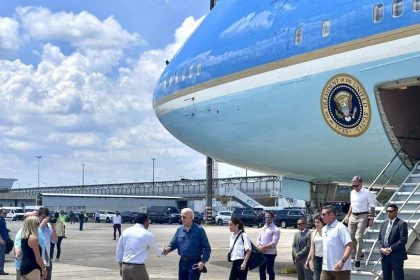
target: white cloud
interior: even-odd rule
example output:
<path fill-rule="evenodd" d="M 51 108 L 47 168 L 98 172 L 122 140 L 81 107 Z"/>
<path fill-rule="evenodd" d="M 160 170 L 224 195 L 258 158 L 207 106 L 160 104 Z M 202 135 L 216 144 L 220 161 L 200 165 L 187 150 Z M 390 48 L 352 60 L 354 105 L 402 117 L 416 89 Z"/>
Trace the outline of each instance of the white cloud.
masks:
<path fill-rule="evenodd" d="M 274 18 L 271 12 L 267 11 L 264 11 L 258 14 L 254 12 L 248 14 L 232 24 L 231 26 L 221 33 L 221 37 L 233 35 L 239 36 L 245 33 L 250 32 L 256 31 L 263 28 L 269 28 L 273 23 Z"/>
<path fill-rule="evenodd" d="M 0 17 L 0 52 L 2 50 L 1 49 L 8 50 L 16 50 L 19 48 L 21 41 L 19 37 L 19 23 L 15 20 L 11 18 L 4 17 Z"/>
<path fill-rule="evenodd" d="M 74 46 L 82 50 L 103 49 L 123 49 L 133 44 L 146 44 L 145 40 L 140 37 L 137 33 L 131 34 L 122 28 L 120 24 L 111 16 L 102 21 L 95 16 L 85 11 L 76 14 L 69 12 L 62 12 L 52 13 L 49 9 L 40 7 L 18 7 L 17 13 L 29 37 L 38 39 L 51 40 L 65 40 Z"/>
<path fill-rule="evenodd" d="M 120 181 L 131 181 L 133 177 L 145 180 L 149 178 L 151 158 L 157 158 L 156 165 L 157 179 L 179 179 L 179 175 L 194 174 L 200 178 L 204 173 L 204 164 L 196 165 L 197 161 L 201 162 L 203 157 L 173 138 L 159 123 L 154 114 L 151 103 L 154 86 L 165 65 L 165 60 L 171 58 L 202 19 L 187 18 L 174 34 L 174 42 L 162 49 L 151 49 L 140 53 L 139 58 L 129 58 L 129 65 L 121 65 L 120 57 L 126 56 L 123 48 L 114 48 L 114 42 L 119 40 L 121 46 L 133 43 L 133 36 L 122 30 L 113 17 L 101 23 L 98 19 L 83 12 L 77 15 L 66 13 L 54 13 L 42 8 L 20 8 L 19 13 L 23 28 L 27 28 L 31 38 L 42 39 L 46 41 L 39 55 L 40 62 L 35 65 L 26 64 L 19 60 L 0 60 L 0 103 L 5 105 L 5 109 L 0 111 L 1 126 L 0 131 L 0 164 L 14 167 L 4 169 L 0 172 L 8 172 L 7 177 L 15 177 L 22 181 L 37 179 L 28 177 L 36 166 L 34 155 L 42 154 L 41 164 L 46 176 L 40 180 L 52 184 L 75 183 L 66 181 L 74 177 L 74 171 L 80 169 L 80 163 L 86 163 L 86 172 L 101 182 L 106 182 L 107 178 L 116 178 Z M 62 39 L 71 41 L 79 48 L 70 53 L 65 54 L 58 44 L 48 42 Z M 93 33 L 98 42 L 102 40 L 109 49 L 95 50 L 101 46 L 90 40 L 85 42 L 82 36 L 86 36 Z M 87 24 L 88 20 L 96 24 L 96 31 L 82 29 L 84 19 L 84 25 L 93 28 Z M 70 19 L 79 22 L 72 32 L 66 32 L 70 27 Z M 44 28 L 59 19 L 63 21 L 52 28 Z M 110 68 L 117 69 L 116 77 L 109 74 Z M 11 161 L 5 162 L 6 157 Z M 101 29 L 110 29 L 105 32 Z"/>

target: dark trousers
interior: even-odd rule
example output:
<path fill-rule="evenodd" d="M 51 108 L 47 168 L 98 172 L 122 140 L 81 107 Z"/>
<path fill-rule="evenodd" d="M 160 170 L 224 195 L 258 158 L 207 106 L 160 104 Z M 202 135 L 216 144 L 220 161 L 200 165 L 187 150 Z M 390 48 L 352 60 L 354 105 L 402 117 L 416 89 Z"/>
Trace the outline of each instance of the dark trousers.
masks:
<path fill-rule="evenodd" d="M 79 230 L 82 231 L 83 231 L 83 229 L 84 219 L 80 219 L 79 222 Z"/>
<path fill-rule="evenodd" d="M 0 272 L 4 272 L 5 255 L 6 245 L 4 244 L 5 245 L 0 245 Z"/>
<path fill-rule="evenodd" d="M 63 236 L 58 236 L 58 240 L 56 246 L 57 244 L 57 252 L 56 259 L 59 259 L 61 254 L 61 243 L 63 239 Z M 51 259 L 53 256 L 54 255 L 51 255 Z"/>
<path fill-rule="evenodd" d="M 56 244 L 51 242 L 50 245 L 50 251 L 49 253 L 50 259 L 53 259 L 54 253 L 54 249 Z"/>
<path fill-rule="evenodd" d="M 113 227 L 114 228 L 113 235 L 115 241 L 116 237 L 116 232 L 118 229 L 119 236 L 120 238 L 121 234 L 121 224 L 114 224 Z"/>
<path fill-rule="evenodd" d="M 178 276 L 179 280 L 196 280 L 200 279 L 201 272 L 197 269 L 192 269 L 193 265 L 198 263 L 199 261 L 200 263 L 200 259 L 191 259 L 185 260 L 185 259 L 181 257 L 179 263 L 179 271 Z"/>
<path fill-rule="evenodd" d="M 320 280 L 320 276 L 322 271 L 322 266 L 323 258 L 321 257 L 314 256 L 314 263 L 313 261 L 314 266 L 313 279 L 316 280 Z"/>
<path fill-rule="evenodd" d="M 383 257 L 382 262 L 383 280 L 390 280 L 395 279 L 400 280 L 404 280 L 404 269 L 403 271 L 404 262 L 403 260 L 399 261 L 391 260 L 388 258 L 384 258 Z M 394 274 L 394 278 L 392 278 L 392 274 Z"/>
<path fill-rule="evenodd" d="M 264 254 L 265 258 L 266 258 L 266 262 L 262 264 L 259 268 L 259 270 L 260 280 L 266 280 L 266 274 L 267 272 L 269 276 L 269 280 L 274 280 L 275 278 L 274 267 L 274 263 L 276 256 L 277 255 L 269 254 Z"/>
<path fill-rule="evenodd" d="M 241 266 L 243 261 L 243 259 L 238 259 L 240 260 L 235 260 L 232 262 L 232 266 L 229 278 L 229 280 L 245 280 L 247 279 L 248 269 L 247 267 L 245 270 L 241 270 Z"/>

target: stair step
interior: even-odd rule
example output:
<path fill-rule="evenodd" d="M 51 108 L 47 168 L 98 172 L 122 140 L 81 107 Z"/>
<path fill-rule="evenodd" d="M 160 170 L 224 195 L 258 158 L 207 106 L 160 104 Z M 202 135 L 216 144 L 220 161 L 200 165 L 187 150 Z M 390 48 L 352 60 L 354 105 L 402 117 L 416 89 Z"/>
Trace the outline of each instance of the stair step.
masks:
<path fill-rule="evenodd" d="M 411 174 L 410 177 L 415 177 L 420 178 L 420 174 Z"/>
<path fill-rule="evenodd" d="M 402 204 L 406 201 L 404 200 L 392 200 L 394 201 L 389 201 L 389 204 Z M 408 201 L 407 204 L 411 204 L 418 205 L 420 204 L 420 201 Z"/>

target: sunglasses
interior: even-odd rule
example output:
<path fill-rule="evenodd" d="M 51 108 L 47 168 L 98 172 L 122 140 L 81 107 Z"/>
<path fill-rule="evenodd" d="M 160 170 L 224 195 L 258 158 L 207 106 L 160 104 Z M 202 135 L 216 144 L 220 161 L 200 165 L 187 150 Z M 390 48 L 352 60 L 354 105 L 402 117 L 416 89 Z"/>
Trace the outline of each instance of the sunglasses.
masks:
<path fill-rule="evenodd" d="M 395 210 L 386 210 L 387 213 L 391 213 L 397 211 Z"/>

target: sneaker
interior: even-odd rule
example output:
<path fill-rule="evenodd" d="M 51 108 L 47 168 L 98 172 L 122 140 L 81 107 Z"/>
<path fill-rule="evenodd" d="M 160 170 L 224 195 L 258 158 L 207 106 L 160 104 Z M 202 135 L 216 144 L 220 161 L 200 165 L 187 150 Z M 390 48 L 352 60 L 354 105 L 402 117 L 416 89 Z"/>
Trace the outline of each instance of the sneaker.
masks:
<path fill-rule="evenodd" d="M 355 269 L 356 270 L 360 270 L 361 268 L 360 261 L 356 261 L 355 264 L 354 270 Z"/>

